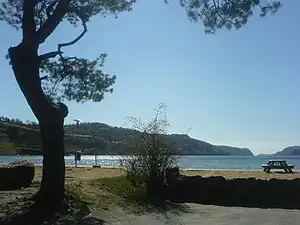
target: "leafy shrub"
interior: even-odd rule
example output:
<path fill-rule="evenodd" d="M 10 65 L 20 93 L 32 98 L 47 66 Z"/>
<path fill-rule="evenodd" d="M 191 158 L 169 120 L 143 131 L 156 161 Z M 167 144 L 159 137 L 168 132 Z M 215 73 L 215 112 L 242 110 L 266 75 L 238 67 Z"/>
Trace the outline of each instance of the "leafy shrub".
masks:
<path fill-rule="evenodd" d="M 148 123 L 142 123 L 140 118 L 131 117 L 127 119 L 133 124 L 133 128 L 141 131 L 141 134 L 132 138 L 132 142 L 137 146 L 134 155 L 125 157 L 122 163 L 123 167 L 127 173 L 126 179 L 135 187 L 142 185 L 145 185 L 147 194 L 153 198 L 161 198 L 164 194 L 164 188 L 166 184 L 166 170 L 175 166 L 178 162 L 178 150 L 174 148 L 174 143 L 167 141 L 165 138 L 169 124 L 166 118 L 166 107 L 164 104 L 160 104 L 156 111 L 156 117 Z"/>

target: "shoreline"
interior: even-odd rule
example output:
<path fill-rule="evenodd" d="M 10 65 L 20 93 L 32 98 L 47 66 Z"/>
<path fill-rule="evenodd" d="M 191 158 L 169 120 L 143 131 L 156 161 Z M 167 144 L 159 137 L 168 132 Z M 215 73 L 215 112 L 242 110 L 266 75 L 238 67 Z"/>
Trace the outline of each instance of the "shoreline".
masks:
<path fill-rule="evenodd" d="M 228 180 L 240 178 L 245 179 L 253 178 L 257 179 L 266 180 L 274 179 L 283 180 L 287 180 L 300 179 L 300 172 L 290 173 L 279 173 L 275 172 L 267 173 L 262 171 L 248 170 L 188 170 L 184 170 L 180 169 L 180 174 L 187 176 L 200 176 L 205 178 L 208 177 L 217 177 L 221 176 Z M 113 177 L 125 175 L 126 173 L 122 168 L 118 167 L 94 167 L 96 168 L 88 167 L 78 167 L 76 168 L 72 166 L 67 166 L 65 172 L 66 170 L 66 176 L 68 179 L 83 180 L 100 179 L 104 177 Z M 42 166 L 36 166 L 36 179 L 40 180 L 42 175 Z"/>
<path fill-rule="evenodd" d="M 180 168 L 179 167 L 180 171 L 202 172 L 200 171 L 207 172 L 211 171 L 222 172 L 263 172 L 263 170 L 261 169 L 233 169 L 211 168 Z M 118 169 L 122 170 L 124 168 L 120 166 L 106 166 L 96 165 L 99 167 L 92 167 L 95 165 L 77 165 L 77 167 L 74 166 L 76 165 L 66 164 L 65 167 L 68 168 L 75 168 L 73 169 L 80 168 L 85 168 L 104 169 Z M 41 164 L 34 164 L 34 166 L 39 168 L 44 166 Z M 294 173 L 300 173 L 300 170 L 298 169 L 293 169 Z M 8 164 L 6 163 L 0 163 L 0 166 L 5 166 Z M 279 172 L 276 170 L 274 170 L 274 172 Z M 278 171 L 281 172 L 281 170 Z"/>

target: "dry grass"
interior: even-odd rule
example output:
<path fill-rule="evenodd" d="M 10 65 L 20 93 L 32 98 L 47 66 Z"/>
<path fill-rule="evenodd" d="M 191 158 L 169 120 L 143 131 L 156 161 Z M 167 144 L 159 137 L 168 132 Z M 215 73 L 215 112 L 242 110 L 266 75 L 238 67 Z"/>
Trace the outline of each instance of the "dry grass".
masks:
<path fill-rule="evenodd" d="M 102 183 L 106 182 L 105 178 L 122 177 L 125 173 L 124 171 L 118 168 L 102 168 L 80 167 L 66 167 L 66 187 L 67 191 L 74 194 L 78 194 L 81 199 L 83 199 L 89 203 L 91 208 L 108 210 L 113 208 L 117 205 L 123 203 L 121 199 L 113 193 L 106 189 L 102 188 Z M 38 184 L 41 180 L 42 176 L 42 166 L 36 166 L 35 171 L 35 176 L 34 181 Z"/>
<path fill-rule="evenodd" d="M 95 180 L 107 177 L 115 177 L 120 176 L 125 174 L 126 173 L 122 170 L 118 168 L 100 168 L 80 167 L 76 167 L 78 168 L 72 167 L 66 167 L 66 179 L 67 181 L 74 180 Z M 42 167 L 38 166 L 37 165 L 35 172 L 35 179 L 36 181 L 40 181 L 42 176 Z"/>

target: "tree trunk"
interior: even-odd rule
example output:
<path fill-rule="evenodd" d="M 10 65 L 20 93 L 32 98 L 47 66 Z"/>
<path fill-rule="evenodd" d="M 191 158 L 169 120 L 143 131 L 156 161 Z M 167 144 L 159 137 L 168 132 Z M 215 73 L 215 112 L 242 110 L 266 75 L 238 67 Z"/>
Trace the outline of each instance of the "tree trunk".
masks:
<path fill-rule="evenodd" d="M 43 152 L 44 150 L 43 159 L 43 172 L 41 185 L 39 194 L 38 195 L 40 201 L 47 201 L 44 203 L 51 204 L 55 207 L 61 203 L 64 198 L 65 184 L 65 172 L 64 149 L 64 135 L 63 122 L 65 121 L 53 117 L 48 119 L 50 120 L 44 122 L 40 122 L 41 137 L 43 145 Z"/>
<path fill-rule="evenodd" d="M 43 175 L 40 190 L 36 198 L 39 203 L 43 203 L 47 205 L 58 206 L 62 201 L 64 197 L 65 172 L 64 151 L 64 128 L 63 130 L 64 118 L 67 116 L 68 112 L 67 106 L 61 103 L 55 106 L 43 92 L 39 74 L 40 62 L 37 52 L 38 47 L 24 42 L 15 47 L 9 48 L 9 54 L 13 71 L 20 88 L 34 114 L 39 122 L 43 147 Z"/>

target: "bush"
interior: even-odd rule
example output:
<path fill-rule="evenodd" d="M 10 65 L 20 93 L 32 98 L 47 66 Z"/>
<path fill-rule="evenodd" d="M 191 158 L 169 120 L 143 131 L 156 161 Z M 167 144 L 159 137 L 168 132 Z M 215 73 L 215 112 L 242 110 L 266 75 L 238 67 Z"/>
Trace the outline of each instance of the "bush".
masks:
<path fill-rule="evenodd" d="M 134 155 L 124 158 L 122 164 L 127 174 L 126 179 L 135 187 L 145 185 L 147 194 L 152 198 L 163 198 L 166 184 L 166 170 L 175 166 L 178 162 L 178 150 L 174 148 L 174 143 L 170 142 L 165 139 L 167 132 L 167 128 L 169 124 L 166 118 L 166 105 L 160 104 L 156 111 L 156 117 L 148 123 L 142 123 L 140 118 L 131 117 L 127 119 L 133 124 L 133 128 L 141 131 L 141 135 L 137 137 L 133 137 L 132 141 L 136 148 Z"/>

